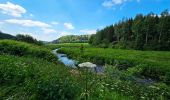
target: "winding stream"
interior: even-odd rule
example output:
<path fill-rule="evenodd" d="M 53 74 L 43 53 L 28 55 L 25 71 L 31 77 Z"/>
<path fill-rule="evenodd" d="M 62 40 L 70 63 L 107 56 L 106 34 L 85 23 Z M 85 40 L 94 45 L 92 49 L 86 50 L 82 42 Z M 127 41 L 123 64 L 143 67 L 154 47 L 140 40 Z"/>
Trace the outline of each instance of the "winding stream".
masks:
<path fill-rule="evenodd" d="M 64 64 L 65 66 L 73 68 L 77 68 L 78 62 L 78 61 L 68 58 L 68 56 L 66 54 L 58 53 L 57 52 L 58 49 L 56 49 L 51 52 L 58 58 L 60 62 Z M 139 84 L 146 85 L 154 84 L 156 82 L 151 79 L 141 78 L 134 76 L 129 76 L 128 78 L 127 76 L 125 80 L 130 80 L 135 82 Z M 92 70 L 97 73 L 104 73 L 104 66 L 100 65 L 96 65 L 98 66 L 93 69 Z M 113 77 L 119 77 L 119 75 L 115 73 L 114 72 Z"/>
<path fill-rule="evenodd" d="M 78 65 L 78 61 L 68 58 L 69 57 L 65 54 L 57 53 L 57 50 L 59 49 L 56 49 L 52 51 L 53 54 L 57 56 L 60 62 L 61 62 L 66 66 L 73 68 L 77 68 L 76 64 L 77 65 Z M 93 69 L 92 70 L 97 73 L 104 73 L 104 66 L 100 65 L 96 65 L 98 66 Z"/>

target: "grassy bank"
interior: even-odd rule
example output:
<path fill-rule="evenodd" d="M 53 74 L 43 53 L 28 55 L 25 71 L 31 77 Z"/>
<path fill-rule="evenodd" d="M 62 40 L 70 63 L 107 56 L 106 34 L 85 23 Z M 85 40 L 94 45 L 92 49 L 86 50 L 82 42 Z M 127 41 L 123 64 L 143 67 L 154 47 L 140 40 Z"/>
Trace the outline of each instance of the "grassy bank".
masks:
<path fill-rule="evenodd" d="M 62 48 L 57 52 L 65 53 L 69 55 L 69 57 L 76 59 L 82 62 L 87 61 L 93 62 L 99 64 L 106 64 L 105 73 L 105 77 L 103 82 L 106 84 L 105 87 L 109 87 L 109 91 L 116 91 L 125 95 L 127 95 L 134 98 L 138 100 L 141 99 L 163 99 L 161 100 L 167 99 L 170 97 L 169 76 L 170 66 L 169 68 L 170 62 L 170 57 L 169 59 L 170 52 L 156 51 L 143 51 L 131 50 L 111 49 L 107 48 L 107 49 L 91 47 L 89 46 L 84 46 L 84 51 L 80 50 L 81 46 L 81 45 L 74 46 L 71 44 L 69 45 L 62 44 L 58 45 L 54 45 L 54 46 Z M 156 82 L 152 84 L 146 85 L 143 83 L 139 84 L 131 80 L 132 79 L 129 78 L 134 76 L 139 77 L 143 79 L 144 78 L 145 79 L 150 78 L 156 81 Z"/>
<path fill-rule="evenodd" d="M 70 69 L 59 63 L 52 54 L 50 50 L 45 47 L 41 46 L 38 46 L 21 42 L 14 41 L 8 40 L 3 40 L 1 41 L 0 42 L 0 51 L 1 49 L 0 58 L 0 99 L 4 100 L 8 99 L 17 100 L 69 100 L 80 100 L 84 99 L 86 95 L 90 99 L 94 100 L 113 99 L 126 100 L 130 98 L 133 99 L 132 97 L 127 97 L 122 94 L 117 92 L 118 91 L 110 91 L 109 88 L 104 86 L 105 85 L 105 81 L 103 78 L 101 81 L 101 77 L 93 73 L 88 73 L 88 75 L 83 72 L 85 71 L 81 71 Z M 88 81 L 88 87 L 86 88 L 85 84 L 85 80 Z M 85 92 L 85 89 L 88 89 L 88 92 Z M 86 80 L 86 74 L 88 78 Z"/>
<path fill-rule="evenodd" d="M 107 49 L 91 47 L 85 47 L 83 53 L 80 50 L 80 48 L 76 48 L 67 46 L 60 48 L 59 52 L 68 54 L 69 56 L 79 60 L 87 61 L 91 61 L 98 64 L 103 64 L 108 63 L 106 64 L 117 66 L 117 68 L 121 69 L 127 69 L 131 67 L 136 67 L 138 66 L 142 68 L 142 70 L 140 73 L 141 75 L 152 78 L 158 80 L 164 81 L 168 84 L 169 80 L 168 77 L 170 69 L 169 64 L 170 66 L 170 52 L 158 51 L 143 51 L 129 50 L 113 49 L 107 48 Z"/>
<path fill-rule="evenodd" d="M 44 46 L 38 46 L 33 44 L 29 44 L 24 42 L 20 42 L 12 40 L 0 40 L 0 54 L 6 54 L 18 56 L 28 56 L 35 57 L 50 61 L 56 61 L 56 57 L 50 52 L 52 51 L 48 49 L 43 47 Z"/>

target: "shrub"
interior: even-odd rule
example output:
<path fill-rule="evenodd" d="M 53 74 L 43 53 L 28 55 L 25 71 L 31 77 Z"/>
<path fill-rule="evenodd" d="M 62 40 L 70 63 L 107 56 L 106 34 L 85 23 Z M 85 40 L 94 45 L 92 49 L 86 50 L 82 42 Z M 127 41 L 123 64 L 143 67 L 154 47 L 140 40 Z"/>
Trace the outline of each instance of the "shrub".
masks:
<path fill-rule="evenodd" d="M 20 34 L 16 35 L 16 40 L 25 42 L 30 43 L 36 44 L 39 45 L 43 45 L 43 43 L 39 41 L 38 41 L 31 36 L 29 35 L 25 35 Z"/>
<path fill-rule="evenodd" d="M 30 56 L 40 58 L 45 59 L 49 61 L 56 61 L 56 57 L 51 53 L 51 51 L 41 46 L 34 45 L 22 42 L 20 42 L 12 40 L 1 40 L 0 43 L 0 54 L 7 54 L 19 56 Z"/>

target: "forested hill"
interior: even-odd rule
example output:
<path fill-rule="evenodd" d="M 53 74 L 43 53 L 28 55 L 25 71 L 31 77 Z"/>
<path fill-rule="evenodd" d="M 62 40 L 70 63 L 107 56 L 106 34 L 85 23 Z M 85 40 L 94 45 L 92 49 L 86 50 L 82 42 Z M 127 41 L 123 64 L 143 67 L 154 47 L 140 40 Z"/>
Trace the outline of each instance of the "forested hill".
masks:
<path fill-rule="evenodd" d="M 15 36 L 10 35 L 2 32 L 0 30 L 0 39 L 15 39 Z"/>
<path fill-rule="evenodd" d="M 134 19 L 131 18 L 122 20 L 117 23 L 113 25 L 111 25 L 97 32 L 96 35 L 92 35 L 89 41 L 90 44 L 97 46 L 103 47 L 107 47 L 109 46 L 115 48 L 137 49 L 140 50 L 170 50 L 170 15 L 167 9 L 159 15 L 153 14 L 155 13 L 150 13 L 147 15 L 138 14 Z"/>
<path fill-rule="evenodd" d="M 61 37 L 58 39 L 51 42 L 54 43 L 75 43 L 84 42 L 88 42 L 88 41 L 90 37 L 90 35 L 68 35 L 66 36 Z"/>

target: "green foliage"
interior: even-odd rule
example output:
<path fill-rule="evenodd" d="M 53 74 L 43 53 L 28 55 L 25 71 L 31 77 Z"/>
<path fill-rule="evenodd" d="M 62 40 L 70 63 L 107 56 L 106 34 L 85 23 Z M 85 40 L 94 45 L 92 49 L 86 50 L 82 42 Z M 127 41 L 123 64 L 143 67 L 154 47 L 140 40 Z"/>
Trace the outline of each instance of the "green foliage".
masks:
<path fill-rule="evenodd" d="M 71 47 L 80 48 L 82 44 L 85 48 L 91 46 L 87 43 L 63 43 L 61 44 L 48 44 L 44 46 L 47 48 L 53 50 L 57 48 L 66 47 Z"/>
<path fill-rule="evenodd" d="M 108 47 L 109 43 L 110 44 L 114 45 L 111 47 L 120 48 L 132 49 L 141 50 L 162 50 L 166 51 L 170 50 L 170 37 L 169 33 L 170 25 L 170 15 L 168 12 L 168 10 L 164 10 L 166 11 L 163 11 L 160 17 L 151 12 L 150 14 L 146 15 L 138 14 L 133 20 L 132 18 L 128 19 L 124 19 L 113 25 L 108 26 L 105 28 L 101 30 L 97 31 L 96 35 L 92 35 L 90 39 L 89 38 L 89 43 L 95 46 L 102 47 Z"/>
<path fill-rule="evenodd" d="M 37 44 L 38 45 L 42 45 L 43 43 L 39 41 L 38 41 L 31 36 L 30 35 L 26 35 L 18 34 L 17 36 L 16 34 L 16 39 L 17 41 L 21 41 L 29 43 Z"/>
<path fill-rule="evenodd" d="M 69 70 L 65 67 L 61 65 L 56 65 L 52 63 L 50 63 L 46 61 L 35 58 L 20 57 L 10 56 L 0 56 L 0 74 L 1 76 L 0 87 L 4 89 L 0 89 L 0 98 L 6 99 L 9 98 L 18 99 L 25 98 L 31 99 L 31 97 L 35 99 L 39 99 L 46 100 L 53 99 L 68 100 L 76 98 L 78 94 L 80 95 L 79 91 L 81 91 L 78 86 L 76 82 L 73 78 L 69 73 Z M 5 87 L 9 89 L 5 91 L 4 92 Z M 19 92 L 18 89 L 22 89 Z M 22 95 L 18 93 L 20 93 L 21 91 Z"/>
<path fill-rule="evenodd" d="M 51 42 L 53 43 L 83 43 L 88 42 L 88 41 L 90 37 L 90 35 L 69 35 L 61 37 L 58 39 Z"/>
<path fill-rule="evenodd" d="M 52 54 L 50 50 L 45 48 L 41 46 L 34 45 L 22 42 L 20 42 L 12 40 L 1 40 L 0 43 L 0 54 L 7 54 L 19 56 L 30 56 L 39 58 L 48 60 L 49 61 L 56 61 L 56 57 Z"/>
<path fill-rule="evenodd" d="M 15 36 L 10 35 L 2 32 L 0 30 L 0 39 L 15 39 Z"/>
<path fill-rule="evenodd" d="M 16 41 L 8 40 L 4 40 L 0 41 L 0 48 L 1 52 L 0 59 L 0 98 L 2 99 L 27 100 L 37 100 L 41 99 L 42 100 L 81 100 L 85 98 L 85 87 L 84 87 L 86 76 L 85 78 L 85 73 L 77 70 L 68 69 L 68 68 L 64 66 L 57 63 L 53 63 L 50 61 L 56 62 L 56 59 L 50 59 L 50 58 L 49 55 L 55 58 L 50 52 L 52 52 L 45 48 L 49 48 Z M 98 100 L 102 100 L 108 98 L 113 98 L 123 100 L 128 97 L 123 96 L 114 91 L 112 92 L 108 91 L 104 92 L 102 90 L 97 83 L 99 79 L 95 74 L 89 73 L 88 76 L 88 99 Z M 46 61 L 49 59 L 50 62 Z M 108 90 L 107 88 L 104 89 Z M 82 45 L 81 43 L 80 46 Z"/>
<path fill-rule="evenodd" d="M 85 92 L 85 76 L 86 74 L 77 70 L 71 70 L 62 65 L 57 65 L 53 63 L 45 61 L 44 60 L 31 57 L 20 57 L 5 55 L 0 55 L 0 76 L 1 74 L 0 81 L 0 98 L 3 99 L 12 99 L 16 100 L 25 99 L 31 100 L 29 99 L 37 100 L 41 99 L 42 100 L 81 100 L 85 98 L 84 94 Z M 114 99 L 124 100 L 128 98 L 121 95 L 114 91 L 110 92 L 108 87 L 103 87 L 102 83 L 100 83 L 100 77 L 97 76 L 92 73 L 88 73 L 87 75 L 88 85 L 88 98 L 94 100 L 100 100 L 107 99 L 107 98 L 111 99 L 116 98 Z M 102 92 L 104 88 L 105 92 Z"/>
<path fill-rule="evenodd" d="M 117 67 L 122 70 L 122 69 L 124 70 L 133 67 L 139 66 L 143 69 L 142 70 L 140 73 L 141 75 L 152 78 L 158 80 L 164 81 L 166 73 L 168 73 L 170 70 L 170 66 L 169 68 L 170 62 L 170 52 L 156 51 L 146 51 L 128 50 L 112 49 L 108 48 L 106 49 L 100 48 L 88 47 L 85 49 L 83 55 L 78 48 L 68 47 L 64 47 L 60 49 L 59 49 L 58 53 L 59 52 L 68 54 L 69 56 L 80 61 L 88 61 L 93 62 L 97 64 L 103 64 L 107 63 L 107 64 L 116 66 Z"/>

